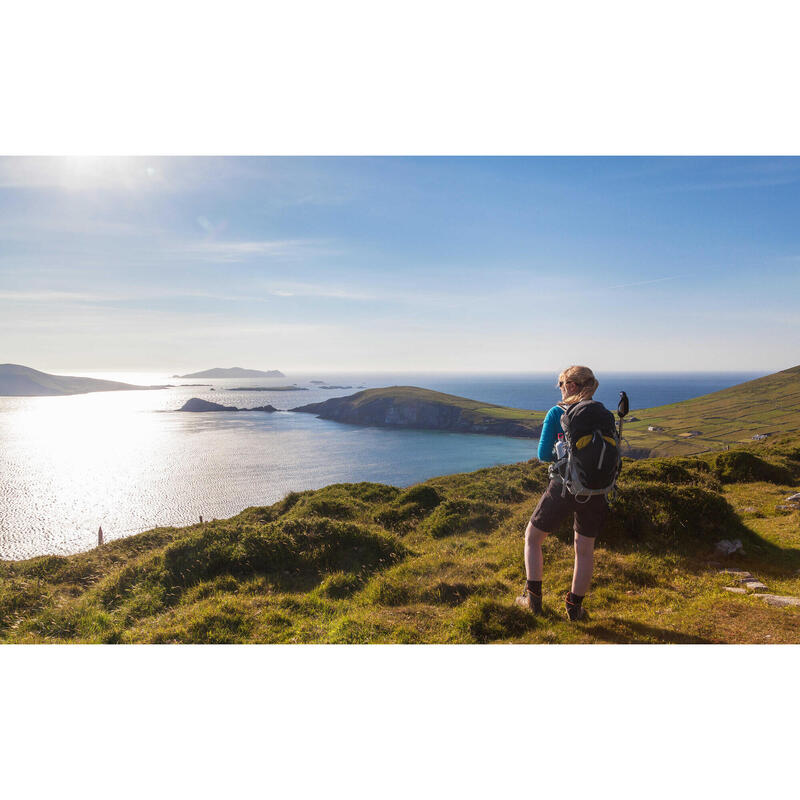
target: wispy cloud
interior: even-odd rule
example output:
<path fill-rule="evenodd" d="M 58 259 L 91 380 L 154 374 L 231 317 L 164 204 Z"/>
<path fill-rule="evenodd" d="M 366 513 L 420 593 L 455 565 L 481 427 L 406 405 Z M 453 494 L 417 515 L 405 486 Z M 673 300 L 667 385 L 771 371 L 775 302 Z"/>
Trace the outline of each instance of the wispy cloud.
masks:
<path fill-rule="evenodd" d="M 680 275 L 670 276 L 654 279 L 642 281 L 626 283 L 608 287 L 603 287 L 611 290 L 632 287 L 658 283 L 675 280 L 686 277 L 687 277 L 686 273 Z"/>
<path fill-rule="evenodd" d="M 255 256 L 266 256 L 280 258 L 293 258 L 317 250 L 319 243 L 308 240 L 285 239 L 281 240 L 207 241 L 189 243 L 180 248 L 182 252 L 187 253 L 206 260 L 229 263 L 246 261 Z"/>
<path fill-rule="evenodd" d="M 273 286 L 267 290 L 270 295 L 281 297 L 318 297 L 351 300 L 372 300 L 377 299 L 376 295 L 344 288 L 310 284 L 285 284 L 278 286 Z"/>
<path fill-rule="evenodd" d="M 0 291 L 0 300 L 15 302 L 100 302 L 119 300 L 120 296 L 114 296 L 89 293 L 62 291 Z"/>

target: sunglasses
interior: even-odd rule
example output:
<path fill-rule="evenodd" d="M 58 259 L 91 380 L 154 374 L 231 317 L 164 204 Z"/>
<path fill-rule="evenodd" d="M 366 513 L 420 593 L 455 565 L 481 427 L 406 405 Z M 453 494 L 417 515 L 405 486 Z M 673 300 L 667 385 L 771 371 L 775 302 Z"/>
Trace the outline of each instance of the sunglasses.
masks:
<path fill-rule="evenodd" d="M 558 389 L 566 385 L 571 384 L 572 384 L 576 386 L 581 386 L 577 382 L 570 380 L 566 381 L 559 381 L 558 385 Z"/>

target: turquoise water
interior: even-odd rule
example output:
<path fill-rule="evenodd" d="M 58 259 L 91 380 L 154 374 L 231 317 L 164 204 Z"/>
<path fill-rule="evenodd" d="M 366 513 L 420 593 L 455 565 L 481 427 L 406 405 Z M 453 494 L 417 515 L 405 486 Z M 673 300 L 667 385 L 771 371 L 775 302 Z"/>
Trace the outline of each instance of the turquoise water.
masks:
<path fill-rule="evenodd" d="M 175 411 L 192 396 L 245 408 L 269 403 L 282 409 L 355 392 L 359 386 L 416 385 L 511 406 L 545 409 L 558 399 L 553 376 L 309 375 L 290 374 L 286 379 L 221 380 L 208 387 L 179 386 L 171 389 L 38 398 L 0 398 L 0 559 L 19 559 L 47 553 L 66 554 L 94 547 L 101 524 L 107 541 L 161 525 L 178 525 L 234 515 L 248 506 L 272 504 L 290 491 L 318 488 L 331 483 L 370 480 L 404 486 L 435 476 L 534 458 L 537 441 L 498 437 L 348 426 L 297 413 L 231 413 L 188 414 Z M 629 392 L 632 408 L 684 399 L 738 383 L 752 376 L 740 374 L 721 376 L 599 376 L 614 406 L 620 387 Z M 178 382 L 162 374 L 96 374 L 72 372 L 142 384 Z M 309 387 L 293 392 L 229 392 L 229 387 L 271 385 Z M 336 385 L 352 385 L 349 390 L 323 390 L 309 381 L 322 379 Z"/>

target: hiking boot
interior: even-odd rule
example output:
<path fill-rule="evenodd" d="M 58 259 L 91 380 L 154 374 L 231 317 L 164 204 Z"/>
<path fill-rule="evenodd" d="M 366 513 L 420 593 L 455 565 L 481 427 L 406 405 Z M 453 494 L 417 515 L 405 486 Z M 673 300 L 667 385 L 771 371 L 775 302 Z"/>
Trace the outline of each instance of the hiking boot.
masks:
<path fill-rule="evenodd" d="M 542 596 L 534 594 L 525 588 L 522 596 L 516 597 L 515 602 L 518 605 L 530 611 L 535 614 L 542 614 Z"/>
<path fill-rule="evenodd" d="M 569 592 L 565 598 L 565 606 L 568 617 L 570 621 L 587 621 L 589 617 L 582 605 L 571 603 L 569 599 Z"/>

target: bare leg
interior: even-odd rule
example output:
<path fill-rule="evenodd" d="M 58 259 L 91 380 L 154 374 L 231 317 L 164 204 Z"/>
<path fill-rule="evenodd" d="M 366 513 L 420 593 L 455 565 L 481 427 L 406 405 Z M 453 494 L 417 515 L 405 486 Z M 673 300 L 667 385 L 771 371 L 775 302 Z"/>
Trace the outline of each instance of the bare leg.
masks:
<path fill-rule="evenodd" d="M 588 592 L 591 581 L 593 566 L 594 538 L 584 536 L 574 532 L 574 543 L 575 557 L 573 578 L 571 591 L 574 595 L 583 596 Z"/>
<path fill-rule="evenodd" d="M 538 581 L 542 581 L 543 571 L 542 541 L 548 536 L 548 532 L 542 531 L 535 527 L 529 522 L 526 528 L 525 534 L 524 555 L 526 574 L 527 580 Z"/>

